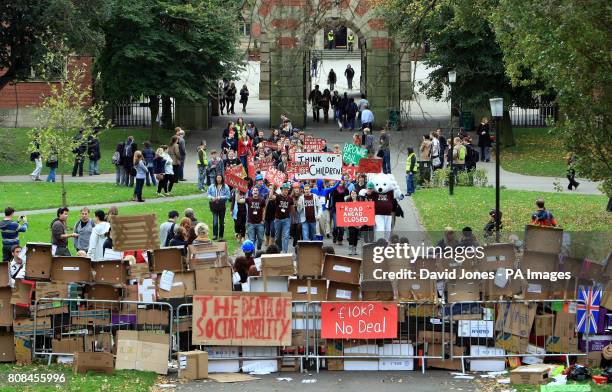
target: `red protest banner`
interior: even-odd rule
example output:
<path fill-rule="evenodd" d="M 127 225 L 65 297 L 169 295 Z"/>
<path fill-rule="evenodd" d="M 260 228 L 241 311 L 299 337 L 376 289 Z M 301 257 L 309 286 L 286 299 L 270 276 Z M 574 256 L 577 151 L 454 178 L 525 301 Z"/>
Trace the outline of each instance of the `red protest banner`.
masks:
<path fill-rule="evenodd" d="M 263 144 L 264 148 L 267 148 L 273 150 L 278 150 L 278 143 L 277 143 L 270 141 L 264 141 Z"/>
<path fill-rule="evenodd" d="M 343 175 L 348 175 L 351 181 L 355 180 L 356 179 L 357 167 L 352 165 L 343 165 L 342 168 Z"/>
<path fill-rule="evenodd" d="M 270 169 L 266 171 L 265 179 L 279 187 L 285 182 L 285 173 L 278 170 L 274 168 L 270 168 Z"/>
<path fill-rule="evenodd" d="M 194 344 L 212 345 L 251 346 L 282 346 L 291 344 L 291 293 L 253 293 L 225 292 L 220 293 L 206 292 L 197 292 L 193 299 L 192 340 Z"/>
<path fill-rule="evenodd" d="M 247 159 L 248 177 L 249 177 L 254 179 L 255 177 L 256 167 L 254 162 L 254 158 L 252 156 L 248 156 Z"/>
<path fill-rule="evenodd" d="M 367 201 L 365 202 L 344 202 L 336 203 L 337 226 L 342 227 L 367 225 L 372 227 L 375 223 L 375 210 L 373 201 Z"/>
<path fill-rule="evenodd" d="M 321 327 L 321 337 L 325 339 L 372 339 L 397 338 L 398 309 L 396 304 L 383 302 L 322 302 L 321 316 L 322 320 Z"/>
<path fill-rule="evenodd" d="M 244 193 L 248 192 L 248 184 L 247 180 L 241 178 L 231 173 L 226 173 L 225 178 L 225 183 L 230 187 L 238 189 L 239 191 Z"/>
<path fill-rule="evenodd" d="M 382 173 L 382 158 L 360 158 L 359 165 L 356 172 L 363 173 Z"/>
<path fill-rule="evenodd" d="M 240 178 L 244 178 L 245 177 L 245 173 L 244 168 L 242 165 L 233 165 L 225 168 L 225 175 L 232 174 Z"/>
<path fill-rule="evenodd" d="M 255 172 L 256 171 L 263 172 L 267 172 L 274 164 L 272 157 L 265 157 L 267 158 L 255 160 L 254 165 Z"/>
<path fill-rule="evenodd" d="M 309 171 L 309 167 L 307 163 L 303 163 L 295 161 L 289 161 L 287 167 L 287 174 L 289 179 L 293 179 L 299 175 L 307 174 Z"/>
<path fill-rule="evenodd" d="M 307 136 L 304 140 L 304 151 L 307 152 L 322 152 L 323 149 L 326 143 L 326 140 L 322 138 L 316 138 L 311 136 Z"/>

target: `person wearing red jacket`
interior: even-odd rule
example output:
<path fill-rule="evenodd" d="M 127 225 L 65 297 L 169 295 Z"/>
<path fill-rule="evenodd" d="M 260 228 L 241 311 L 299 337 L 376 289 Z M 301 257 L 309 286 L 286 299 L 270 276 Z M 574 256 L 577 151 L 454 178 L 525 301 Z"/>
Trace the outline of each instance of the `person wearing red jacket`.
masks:
<path fill-rule="evenodd" d="M 557 222 L 553 215 L 545 207 L 545 203 L 543 199 L 536 200 L 537 211 L 532 214 L 531 221 L 531 225 L 536 225 L 541 227 L 546 226 L 550 226 L 554 227 L 557 226 Z"/>
<path fill-rule="evenodd" d="M 238 141 L 238 145 L 237 150 L 239 158 L 246 171 L 248 171 L 248 165 L 247 156 L 253 156 L 254 152 L 253 148 L 252 141 L 246 133 L 241 133 Z"/>

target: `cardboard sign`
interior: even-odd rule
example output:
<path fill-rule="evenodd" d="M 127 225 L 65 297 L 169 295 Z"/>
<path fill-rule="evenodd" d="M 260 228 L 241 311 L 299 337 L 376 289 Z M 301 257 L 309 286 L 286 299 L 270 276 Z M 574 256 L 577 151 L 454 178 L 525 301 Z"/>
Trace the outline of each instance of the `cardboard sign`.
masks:
<path fill-rule="evenodd" d="M 342 155 L 334 153 L 310 152 L 296 152 L 293 156 L 295 162 L 308 164 L 309 169 L 307 174 L 299 174 L 295 177 L 299 180 L 323 179 L 324 180 L 340 180 L 342 175 Z"/>
<path fill-rule="evenodd" d="M 120 251 L 133 250 L 149 250 L 158 249 L 160 245 L 159 228 L 155 214 L 147 214 L 149 215 L 127 216 L 111 216 L 110 220 L 111 226 L 111 236 L 113 243 L 113 248 Z"/>
<path fill-rule="evenodd" d="M 397 338 L 398 309 L 396 304 L 381 302 L 337 302 L 333 303 L 323 302 L 321 312 L 322 316 L 321 337 L 325 339 L 372 339 Z"/>
<path fill-rule="evenodd" d="M 304 140 L 304 151 L 309 152 L 321 152 L 326 144 L 326 140 L 323 138 L 314 138 L 316 137 L 307 136 Z"/>
<path fill-rule="evenodd" d="M 348 165 L 343 165 L 342 169 L 343 175 L 345 175 L 349 177 L 351 181 L 354 181 L 356 178 L 357 172 L 357 168 L 356 166 Z"/>
<path fill-rule="evenodd" d="M 358 169 L 357 167 L 357 172 L 362 173 L 382 173 L 382 159 L 378 158 L 362 158 L 359 162 Z"/>
<path fill-rule="evenodd" d="M 271 156 L 269 156 L 264 159 L 260 159 L 252 161 L 252 157 L 250 162 L 253 162 L 255 172 L 266 172 L 271 168 L 274 166 L 274 162 Z M 250 177 L 254 178 L 254 174 L 249 173 Z"/>
<path fill-rule="evenodd" d="M 244 178 L 245 177 L 245 173 L 244 168 L 243 166 L 239 164 L 240 165 L 235 165 L 229 166 L 225 168 L 224 173 L 227 179 L 228 174 L 229 175 L 233 175 L 240 178 Z"/>
<path fill-rule="evenodd" d="M 290 179 L 295 178 L 299 175 L 304 175 L 308 174 L 309 170 L 309 168 L 308 164 L 304 163 L 294 162 L 296 161 L 290 161 L 287 166 L 287 174 Z"/>
<path fill-rule="evenodd" d="M 361 159 L 367 157 L 367 149 L 356 145 L 352 143 L 346 143 L 343 147 L 343 162 L 347 164 L 351 164 L 358 165 Z"/>
<path fill-rule="evenodd" d="M 282 185 L 285 181 L 285 173 L 278 170 L 274 168 L 271 168 L 267 171 L 266 172 L 265 179 L 269 182 L 276 185 L 278 187 L 282 186 Z"/>
<path fill-rule="evenodd" d="M 292 319 L 291 310 L 291 295 L 287 293 L 207 292 L 197 292 L 193 299 L 192 344 L 215 345 L 275 346 L 291 345 L 291 323 Z"/>
<path fill-rule="evenodd" d="M 368 201 L 366 202 L 344 202 L 336 203 L 337 227 L 361 226 L 363 225 L 372 226 L 375 224 L 375 216 L 374 201 Z"/>
<path fill-rule="evenodd" d="M 239 191 L 243 193 L 247 193 L 248 191 L 248 181 L 231 173 L 226 173 L 225 176 L 225 182 L 229 187 L 238 189 Z"/>

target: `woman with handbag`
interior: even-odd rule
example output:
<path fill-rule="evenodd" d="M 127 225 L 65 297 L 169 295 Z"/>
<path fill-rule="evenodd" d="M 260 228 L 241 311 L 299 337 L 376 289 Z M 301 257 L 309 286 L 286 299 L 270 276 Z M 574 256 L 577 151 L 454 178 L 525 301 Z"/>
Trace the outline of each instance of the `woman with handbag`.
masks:
<path fill-rule="evenodd" d="M 223 239 L 224 233 L 224 222 L 225 218 L 226 204 L 230 197 L 230 188 L 225 184 L 223 176 L 219 174 L 215 178 L 215 182 L 208 189 L 209 207 L 213 215 L 213 241 Z"/>

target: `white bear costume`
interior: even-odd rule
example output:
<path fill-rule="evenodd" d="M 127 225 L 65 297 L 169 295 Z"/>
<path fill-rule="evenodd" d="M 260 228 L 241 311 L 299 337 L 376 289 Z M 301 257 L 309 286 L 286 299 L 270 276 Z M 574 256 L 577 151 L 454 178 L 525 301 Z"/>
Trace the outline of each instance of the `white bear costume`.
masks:
<path fill-rule="evenodd" d="M 404 196 L 397 182 L 392 174 L 387 174 L 379 173 L 369 175 L 368 180 L 374 184 L 375 219 L 375 231 L 377 237 L 383 236 L 387 240 L 389 240 L 391 232 L 392 217 L 393 211 L 393 199 L 402 200 Z"/>

